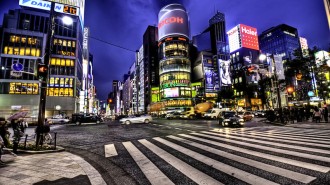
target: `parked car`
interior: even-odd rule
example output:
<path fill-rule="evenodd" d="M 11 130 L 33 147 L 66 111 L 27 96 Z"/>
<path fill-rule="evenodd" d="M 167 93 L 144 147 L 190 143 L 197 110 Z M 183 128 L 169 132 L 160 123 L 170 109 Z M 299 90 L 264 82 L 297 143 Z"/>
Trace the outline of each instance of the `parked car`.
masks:
<path fill-rule="evenodd" d="M 180 118 L 182 114 L 179 112 L 170 112 L 172 113 L 167 113 L 165 117 L 167 119 L 179 119 Z"/>
<path fill-rule="evenodd" d="M 81 125 L 81 123 L 94 123 L 92 122 L 100 123 L 102 120 L 100 116 L 93 114 L 76 113 L 74 114 L 72 114 L 72 118 L 71 121 L 72 123 L 76 123 L 77 125 Z"/>
<path fill-rule="evenodd" d="M 150 123 L 152 121 L 152 117 L 149 115 L 134 115 L 136 116 L 131 116 L 124 118 L 120 119 L 119 121 L 123 124 L 128 124 L 126 125 L 133 123 Z"/>
<path fill-rule="evenodd" d="M 48 118 L 47 120 L 49 124 L 58 124 L 61 123 L 59 124 L 69 123 L 70 121 L 71 120 L 64 118 L 60 118 L 55 117 L 51 118 Z"/>
<path fill-rule="evenodd" d="M 222 111 L 219 121 L 219 125 L 222 125 L 223 127 L 228 126 L 243 126 L 244 124 L 244 119 L 239 116 L 236 112 L 232 111 L 224 111 L 223 113 Z"/>
<path fill-rule="evenodd" d="M 244 121 L 249 121 L 253 119 L 254 118 L 254 114 L 253 116 L 252 112 L 247 111 L 243 113 L 243 117 Z"/>

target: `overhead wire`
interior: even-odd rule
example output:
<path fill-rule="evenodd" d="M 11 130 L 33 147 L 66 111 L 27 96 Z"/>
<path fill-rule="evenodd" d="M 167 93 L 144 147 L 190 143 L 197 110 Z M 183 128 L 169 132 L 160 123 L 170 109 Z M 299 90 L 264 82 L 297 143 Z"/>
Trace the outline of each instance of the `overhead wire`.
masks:
<path fill-rule="evenodd" d="M 88 38 L 90 38 L 106 44 L 108 44 L 115 47 L 126 50 L 132 52 L 134 52 L 135 54 L 136 50 L 131 50 L 133 49 L 126 48 L 122 46 L 115 44 L 112 43 L 98 38 L 88 35 Z M 72 31 L 77 31 L 75 30 L 74 30 L 66 26 L 55 23 L 57 25 L 64 28 Z"/>

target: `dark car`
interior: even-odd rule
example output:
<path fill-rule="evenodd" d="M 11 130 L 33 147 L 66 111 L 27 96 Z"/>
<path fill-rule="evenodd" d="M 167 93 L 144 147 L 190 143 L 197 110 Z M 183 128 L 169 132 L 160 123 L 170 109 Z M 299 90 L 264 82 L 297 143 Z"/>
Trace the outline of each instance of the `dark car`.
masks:
<path fill-rule="evenodd" d="M 72 117 L 71 122 L 77 124 L 77 125 L 81 125 L 81 123 L 91 123 L 96 122 L 94 123 L 99 123 L 103 120 L 102 119 L 100 116 L 92 114 L 74 113 L 76 114 L 72 114 Z"/>
<path fill-rule="evenodd" d="M 266 117 L 266 112 L 261 110 L 258 110 L 254 112 L 254 115 L 257 117 Z"/>
<path fill-rule="evenodd" d="M 222 125 L 223 127 L 228 126 L 243 126 L 244 124 L 244 119 L 239 116 L 236 112 L 232 111 L 224 111 L 223 113 L 222 111 L 219 121 L 219 125 Z"/>

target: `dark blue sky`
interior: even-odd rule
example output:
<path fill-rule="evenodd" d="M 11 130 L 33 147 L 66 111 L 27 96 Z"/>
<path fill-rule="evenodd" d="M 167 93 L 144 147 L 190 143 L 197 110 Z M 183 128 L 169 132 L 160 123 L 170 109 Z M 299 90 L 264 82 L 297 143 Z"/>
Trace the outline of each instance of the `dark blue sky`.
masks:
<path fill-rule="evenodd" d="M 91 28 L 91 36 L 132 50 L 137 50 L 142 45 L 142 36 L 148 25 L 157 25 L 157 18 L 158 12 L 162 6 L 171 3 L 181 3 L 186 7 L 189 16 L 192 36 L 197 34 L 204 30 L 208 25 L 208 21 L 214 14 L 217 10 L 225 14 L 227 30 L 241 23 L 257 28 L 259 33 L 271 27 L 284 23 L 297 28 L 300 36 L 307 38 L 309 47 L 317 46 L 320 48 L 328 50 L 330 41 L 329 27 L 328 27 L 323 0 L 183 0 L 179 1 L 171 0 L 86 0 L 85 19 L 85 25 Z M 104 100 L 111 89 L 112 80 L 123 80 L 123 74 L 128 72 L 129 68 L 134 63 L 135 53 L 103 43 L 94 39 L 90 39 L 90 51 L 94 56 L 94 70 L 95 82 L 98 92 L 99 99 Z M 0 0 L 0 23 L 2 23 L 3 15 L 9 9 L 19 8 L 18 4 L 18 0 Z"/>

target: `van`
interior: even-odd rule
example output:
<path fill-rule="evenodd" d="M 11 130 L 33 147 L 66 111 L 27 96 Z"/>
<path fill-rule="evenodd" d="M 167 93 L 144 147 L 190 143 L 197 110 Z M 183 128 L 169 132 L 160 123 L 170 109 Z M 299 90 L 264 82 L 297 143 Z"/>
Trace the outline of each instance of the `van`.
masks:
<path fill-rule="evenodd" d="M 212 109 L 211 110 L 211 111 L 205 114 L 204 117 L 207 118 L 212 119 L 216 119 L 220 118 L 220 113 L 224 111 L 229 111 L 229 108 L 214 108 Z"/>

